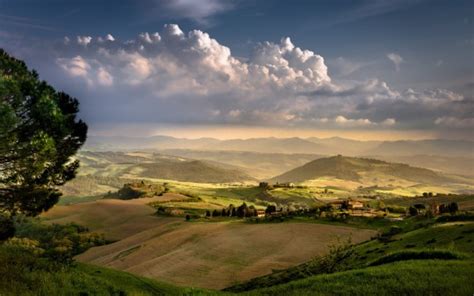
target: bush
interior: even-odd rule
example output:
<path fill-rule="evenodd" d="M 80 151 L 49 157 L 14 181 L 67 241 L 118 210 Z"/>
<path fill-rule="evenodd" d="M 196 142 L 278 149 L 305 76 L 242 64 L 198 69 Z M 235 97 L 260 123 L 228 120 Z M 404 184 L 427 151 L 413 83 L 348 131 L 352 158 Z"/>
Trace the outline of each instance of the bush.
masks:
<path fill-rule="evenodd" d="M 467 221 L 474 221 L 474 214 L 468 213 L 462 213 L 464 214 L 450 215 L 445 215 L 441 216 L 436 219 L 436 222 L 441 223 L 448 222 Z"/>
<path fill-rule="evenodd" d="M 458 253 L 452 251 L 446 250 L 411 250 L 407 251 L 402 251 L 393 253 L 382 257 L 369 264 L 369 266 L 373 266 L 385 264 L 399 261 L 414 260 L 423 260 L 436 259 L 447 260 L 462 259 L 465 257 Z"/>
<path fill-rule="evenodd" d="M 8 217 L 4 215 L 0 215 L 0 241 L 3 241 L 15 235 L 15 229 L 13 221 Z"/>
<path fill-rule="evenodd" d="M 395 205 L 387 207 L 388 211 L 391 213 L 405 214 L 406 212 L 406 208 L 402 206 L 398 206 Z"/>
<path fill-rule="evenodd" d="M 409 215 L 412 216 L 417 216 L 418 214 L 418 209 L 412 206 L 410 206 L 409 209 Z"/>
<path fill-rule="evenodd" d="M 39 253 L 43 257 L 49 258 L 61 263 L 71 263 L 74 256 L 83 252 L 91 247 L 106 244 L 107 242 L 102 234 L 88 232 L 88 229 L 79 225 L 73 223 L 65 225 L 61 225 L 57 224 L 49 225 L 42 224 L 35 220 L 20 221 L 17 227 L 16 237 L 7 242 L 22 248 L 28 247 L 33 247 L 44 250 Z"/>
<path fill-rule="evenodd" d="M 388 232 L 388 235 L 392 236 L 400 233 L 404 231 L 403 230 L 401 227 L 397 226 L 391 226 Z"/>

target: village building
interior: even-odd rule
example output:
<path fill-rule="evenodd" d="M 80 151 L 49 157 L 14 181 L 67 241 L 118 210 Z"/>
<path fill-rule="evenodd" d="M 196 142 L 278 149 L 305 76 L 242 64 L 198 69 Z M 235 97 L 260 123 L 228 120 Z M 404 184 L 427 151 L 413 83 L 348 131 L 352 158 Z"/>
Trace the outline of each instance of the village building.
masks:
<path fill-rule="evenodd" d="M 256 212 L 257 215 L 256 216 L 260 218 L 261 217 L 265 217 L 266 213 L 264 209 L 257 209 Z"/>
<path fill-rule="evenodd" d="M 359 201 L 349 200 L 347 205 L 348 209 L 352 210 L 357 209 L 362 209 L 364 208 L 364 204 L 363 203 Z"/>
<path fill-rule="evenodd" d="M 278 188 L 294 188 L 295 186 L 295 184 L 290 182 L 278 183 L 277 181 L 277 183 L 273 185 L 273 187 Z"/>

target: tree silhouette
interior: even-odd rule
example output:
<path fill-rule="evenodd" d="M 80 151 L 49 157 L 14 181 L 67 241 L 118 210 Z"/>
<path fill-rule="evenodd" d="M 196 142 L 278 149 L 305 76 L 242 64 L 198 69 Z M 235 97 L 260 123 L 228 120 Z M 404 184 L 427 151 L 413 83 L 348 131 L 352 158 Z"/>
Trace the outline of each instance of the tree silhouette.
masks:
<path fill-rule="evenodd" d="M 276 212 L 276 206 L 273 205 L 269 205 L 269 207 L 268 205 L 265 211 L 266 214 L 271 214 L 275 212 Z"/>

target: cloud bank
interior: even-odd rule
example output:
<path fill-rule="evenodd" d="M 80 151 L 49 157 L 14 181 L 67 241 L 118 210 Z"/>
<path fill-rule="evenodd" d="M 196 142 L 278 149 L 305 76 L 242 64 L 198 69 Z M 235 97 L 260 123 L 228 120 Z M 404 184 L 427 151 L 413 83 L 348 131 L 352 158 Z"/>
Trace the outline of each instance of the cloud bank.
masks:
<path fill-rule="evenodd" d="M 442 89 L 414 90 L 396 90 L 380 79 L 369 79 L 365 81 L 338 81 L 332 78 L 323 57 L 315 52 L 298 47 L 287 37 L 277 42 L 263 42 L 258 44 L 245 59 L 233 56 L 230 49 L 199 29 L 184 33 L 178 25 L 171 24 L 154 33 L 142 33 L 132 40 L 120 40 L 110 34 L 100 37 L 85 36 L 67 37 L 55 50 L 55 72 L 58 77 L 62 77 L 61 84 L 64 88 L 72 90 L 83 102 L 83 112 L 94 121 L 109 121 L 203 124 L 228 124 L 346 129 L 442 129 L 472 127 L 473 100 L 449 90 Z M 398 54 L 389 54 L 388 57 L 398 69 L 403 60 Z M 347 72 L 356 71 L 359 65 L 353 65 Z"/>

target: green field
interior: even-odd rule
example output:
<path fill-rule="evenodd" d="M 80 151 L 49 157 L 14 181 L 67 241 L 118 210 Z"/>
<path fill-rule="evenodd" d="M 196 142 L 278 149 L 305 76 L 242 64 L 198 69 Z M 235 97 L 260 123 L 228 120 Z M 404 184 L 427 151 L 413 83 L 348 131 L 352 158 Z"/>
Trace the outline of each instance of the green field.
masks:
<path fill-rule="evenodd" d="M 471 295 L 474 290 L 474 284 L 472 280 L 474 273 L 474 265 L 472 261 L 453 261 L 445 262 L 437 260 L 430 261 L 412 261 L 402 262 L 332 274 L 315 276 L 281 285 L 249 292 L 244 295 L 370 295 Z"/>
<path fill-rule="evenodd" d="M 470 263 L 474 263 L 474 225 L 472 221 L 444 223 L 435 223 L 433 219 L 420 219 L 416 218 L 398 223 L 397 230 L 402 233 L 390 235 L 385 235 L 378 239 L 374 239 L 345 249 L 339 249 L 334 255 L 333 269 L 327 270 L 327 264 L 319 258 L 283 271 L 277 271 L 269 275 L 253 279 L 247 282 L 228 289 L 232 291 L 243 291 L 284 284 L 292 281 L 311 277 L 323 273 L 356 269 L 364 270 L 373 263 L 384 258 L 400 253 L 401 258 L 408 256 L 404 252 L 412 252 L 414 258 L 421 257 L 420 252 L 447 252 L 457 258 L 459 256 Z M 386 234 L 391 233 L 387 226 L 378 226 Z M 428 258 L 437 254 L 430 254 Z"/>

